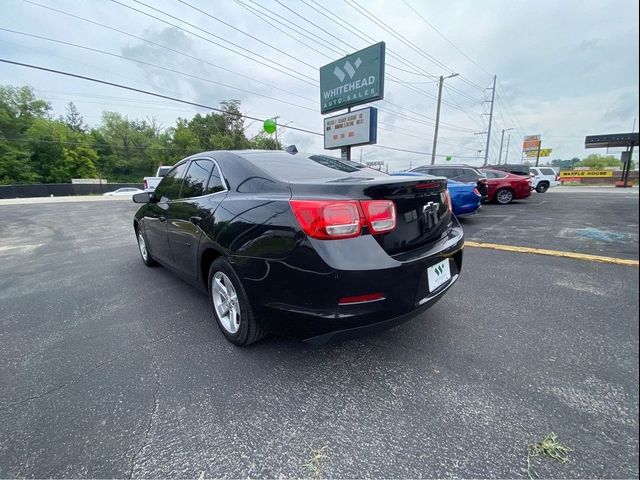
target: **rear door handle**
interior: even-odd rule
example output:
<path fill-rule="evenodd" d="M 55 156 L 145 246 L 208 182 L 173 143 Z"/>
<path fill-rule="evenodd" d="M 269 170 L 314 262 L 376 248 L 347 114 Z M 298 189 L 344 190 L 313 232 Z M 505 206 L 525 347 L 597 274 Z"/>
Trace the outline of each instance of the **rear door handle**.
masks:
<path fill-rule="evenodd" d="M 158 219 L 160 220 L 158 221 L 164 222 L 166 221 L 166 217 L 162 216 L 161 215 Z"/>
<path fill-rule="evenodd" d="M 191 216 L 189 219 L 191 223 L 195 224 L 193 225 L 198 225 L 202 220 L 202 218 L 198 216 Z"/>

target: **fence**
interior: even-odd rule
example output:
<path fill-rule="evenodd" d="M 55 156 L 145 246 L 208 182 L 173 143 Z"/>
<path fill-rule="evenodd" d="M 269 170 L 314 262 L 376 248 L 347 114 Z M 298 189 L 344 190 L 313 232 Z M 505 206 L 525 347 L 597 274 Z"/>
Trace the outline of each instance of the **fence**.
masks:
<path fill-rule="evenodd" d="M 66 196 L 100 194 L 125 187 L 133 187 L 143 189 L 143 184 L 127 183 L 89 184 L 36 184 L 14 185 L 0 185 L 0 199 L 39 197 L 62 196 Z"/>

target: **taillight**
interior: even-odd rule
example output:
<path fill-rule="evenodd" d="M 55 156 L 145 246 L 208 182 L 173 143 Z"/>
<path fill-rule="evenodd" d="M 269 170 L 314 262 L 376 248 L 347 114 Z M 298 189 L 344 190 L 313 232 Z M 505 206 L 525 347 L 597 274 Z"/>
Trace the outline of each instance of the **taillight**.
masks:
<path fill-rule="evenodd" d="M 478 189 L 476 188 L 474 188 L 473 191 L 473 193 L 477 195 L 477 196 L 481 196 L 481 195 Z"/>
<path fill-rule="evenodd" d="M 289 200 L 292 210 L 303 231 L 310 237 L 320 239 L 338 239 L 351 238 L 360 235 L 363 226 L 367 225 L 373 235 L 393 230 L 396 225 L 396 212 L 394 202 L 387 200 L 367 200 L 363 201 L 351 200 L 342 201 L 334 200 Z"/>
<path fill-rule="evenodd" d="M 451 212 L 453 211 L 451 198 L 450 193 L 447 189 L 445 192 L 445 196 L 447 208 L 449 212 Z M 478 189 L 474 189 L 474 191 L 476 190 Z"/>
<path fill-rule="evenodd" d="M 148 187 L 148 183 L 146 179 L 144 179 L 144 189 L 146 190 Z"/>
<path fill-rule="evenodd" d="M 361 202 L 368 225 L 372 233 L 382 233 L 393 230 L 396 225 L 396 212 L 394 202 L 387 200 L 368 200 Z"/>
<path fill-rule="evenodd" d="M 362 226 L 362 221 L 358 201 L 327 201 L 305 200 L 289 200 L 292 210 L 304 232 L 311 237 L 321 239 L 328 239 L 347 238 L 359 236 Z"/>

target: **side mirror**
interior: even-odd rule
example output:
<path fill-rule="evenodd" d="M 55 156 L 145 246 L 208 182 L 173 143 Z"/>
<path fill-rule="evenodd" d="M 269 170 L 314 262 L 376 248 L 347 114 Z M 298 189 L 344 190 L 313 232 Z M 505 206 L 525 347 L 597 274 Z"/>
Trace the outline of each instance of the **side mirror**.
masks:
<path fill-rule="evenodd" d="M 151 202 L 153 198 L 153 193 L 151 192 L 140 192 L 142 193 L 137 193 L 132 196 L 132 199 L 134 203 L 146 204 Z"/>

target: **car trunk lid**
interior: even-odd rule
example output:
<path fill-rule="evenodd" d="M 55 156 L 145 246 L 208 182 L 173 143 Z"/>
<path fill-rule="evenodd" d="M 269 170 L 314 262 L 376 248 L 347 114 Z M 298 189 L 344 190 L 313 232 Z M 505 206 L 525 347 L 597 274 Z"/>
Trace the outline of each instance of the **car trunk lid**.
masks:
<path fill-rule="evenodd" d="M 352 176 L 330 180 L 322 179 L 290 182 L 293 199 L 392 200 L 396 209 L 396 226 L 391 232 L 373 235 L 382 248 L 390 255 L 409 251 L 439 239 L 447 229 L 451 218 L 447 197 L 446 179 L 433 177 L 365 177 L 357 177 Z M 370 234 L 365 227 L 363 234 Z"/>

